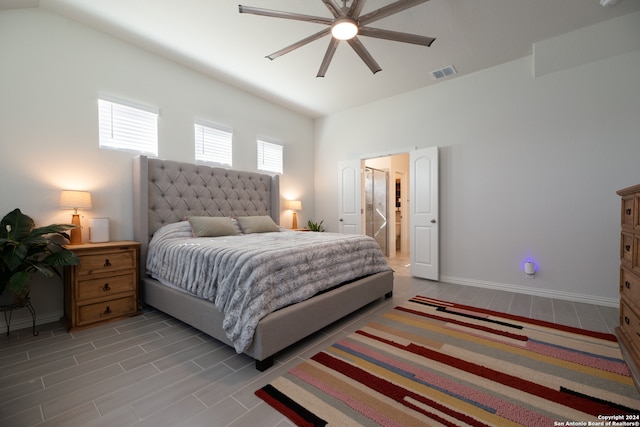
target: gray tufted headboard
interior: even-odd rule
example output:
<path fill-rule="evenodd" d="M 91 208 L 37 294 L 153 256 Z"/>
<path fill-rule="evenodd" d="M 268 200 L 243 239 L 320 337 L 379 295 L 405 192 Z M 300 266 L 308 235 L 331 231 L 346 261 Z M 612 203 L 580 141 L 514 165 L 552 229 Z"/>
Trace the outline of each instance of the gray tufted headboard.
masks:
<path fill-rule="evenodd" d="M 141 155 L 134 158 L 133 172 L 134 220 L 134 238 L 141 243 L 141 268 L 143 272 L 146 261 L 147 245 L 154 232 L 165 224 L 181 221 L 190 215 L 203 216 L 227 216 L 231 217 L 265 215 L 270 216 L 278 225 L 280 216 L 279 199 L 279 175 L 272 176 L 255 172 L 246 172 L 187 163 L 150 158 Z"/>

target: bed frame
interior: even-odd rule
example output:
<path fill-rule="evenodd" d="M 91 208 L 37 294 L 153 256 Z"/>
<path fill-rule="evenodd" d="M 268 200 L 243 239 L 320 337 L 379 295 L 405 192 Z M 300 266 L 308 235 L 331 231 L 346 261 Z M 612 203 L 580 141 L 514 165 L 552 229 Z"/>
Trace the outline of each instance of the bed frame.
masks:
<path fill-rule="evenodd" d="M 140 282 L 141 298 L 143 302 L 184 322 L 231 346 L 231 342 L 222 328 L 222 314 L 211 302 L 163 285 L 146 274 L 146 257 L 149 241 L 154 232 L 165 224 L 181 221 L 190 215 L 206 216 L 244 216 L 269 215 L 278 225 L 280 213 L 279 177 L 252 172 L 244 172 L 187 163 L 137 156 L 134 160 L 133 172 L 134 218 L 134 240 L 141 242 Z M 338 287 L 309 299 L 273 312 L 262 319 L 257 326 L 253 342 L 244 353 L 255 359 L 257 369 L 263 371 L 272 366 L 276 353 L 326 326 L 383 296 L 390 299 L 393 288 L 393 273 L 387 270 Z"/>

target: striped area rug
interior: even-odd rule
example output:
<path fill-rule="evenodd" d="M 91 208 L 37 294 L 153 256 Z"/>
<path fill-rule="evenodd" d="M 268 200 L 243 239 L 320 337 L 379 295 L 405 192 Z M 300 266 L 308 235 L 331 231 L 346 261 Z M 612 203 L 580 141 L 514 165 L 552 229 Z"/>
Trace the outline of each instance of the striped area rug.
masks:
<path fill-rule="evenodd" d="M 256 395 L 300 426 L 423 426 L 535 426 L 640 425 L 640 398 L 613 335 L 598 333 L 417 296 L 311 358 L 257 391 Z"/>

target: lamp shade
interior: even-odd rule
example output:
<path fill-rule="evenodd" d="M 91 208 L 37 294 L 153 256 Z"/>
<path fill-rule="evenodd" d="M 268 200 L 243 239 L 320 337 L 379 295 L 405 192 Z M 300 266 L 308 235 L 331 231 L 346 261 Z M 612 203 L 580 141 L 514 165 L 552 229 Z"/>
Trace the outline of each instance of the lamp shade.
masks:
<path fill-rule="evenodd" d="M 85 191 L 63 190 L 60 196 L 60 208 L 67 209 L 91 209 L 92 205 L 90 192 Z"/>
<path fill-rule="evenodd" d="M 296 200 L 288 200 L 286 205 L 287 209 L 296 211 L 302 209 L 301 202 L 302 201 Z"/>

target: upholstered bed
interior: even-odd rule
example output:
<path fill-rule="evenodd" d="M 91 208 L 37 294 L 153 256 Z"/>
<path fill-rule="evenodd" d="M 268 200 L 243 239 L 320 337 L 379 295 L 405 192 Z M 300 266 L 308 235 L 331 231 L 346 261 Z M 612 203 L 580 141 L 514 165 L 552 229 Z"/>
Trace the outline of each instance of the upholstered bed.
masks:
<path fill-rule="evenodd" d="M 180 228 L 187 218 L 198 217 L 270 218 L 275 224 L 279 223 L 280 211 L 279 177 L 252 172 L 245 172 L 138 156 L 134 160 L 134 238 L 141 243 L 140 282 L 141 298 L 144 303 L 168 314 L 239 350 L 238 343 L 229 338 L 224 313 L 211 301 L 167 284 L 146 270 L 150 242 L 159 229 L 162 235 L 167 229 Z M 274 354 L 365 305 L 384 296 L 390 298 L 393 288 L 393 273 L 389 268 L 382 271 L 342 283 L 328 283 L 325 290 L 299 302 L 281 307 L 259 319 L 249 345 L 240 349 L 255 360 L 257 369 L 264 370 L 272 365 Z M 302 233 L 286 231 L 274 237 L 298 238 L 305 245 Z M 152 246 L 150 255 L 155 256 L 156 248 Z"/>

